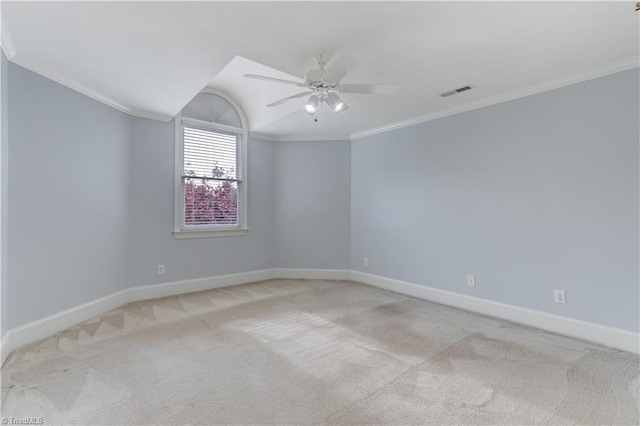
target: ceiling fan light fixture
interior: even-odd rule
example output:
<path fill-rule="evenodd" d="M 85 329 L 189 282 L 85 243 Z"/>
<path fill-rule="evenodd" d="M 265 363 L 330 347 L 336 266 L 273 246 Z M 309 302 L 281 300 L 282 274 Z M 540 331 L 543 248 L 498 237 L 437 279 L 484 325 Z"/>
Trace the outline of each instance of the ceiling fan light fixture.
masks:
<path fill-rule="evenodd" d="M 349 107 L 342 101 L 341 101 L 335 106 L 334 111 L 337 113 L 345 111 Z"/>
<path fill-rule="evenodd" d="M 305 113 L 312 116 L 316 113 L 319 101 L 317 96 L 316 95 L 312 95 L 307 102 L 304 107 Z"/>
<path fill-rule="evenodd" d="M 327 99 L 326 100 L 327 102 L 334 112 L 339 113 L 345 111 L 349 108 L 347 105 L 335 92 L 332 92 L 327 95 Z"/>

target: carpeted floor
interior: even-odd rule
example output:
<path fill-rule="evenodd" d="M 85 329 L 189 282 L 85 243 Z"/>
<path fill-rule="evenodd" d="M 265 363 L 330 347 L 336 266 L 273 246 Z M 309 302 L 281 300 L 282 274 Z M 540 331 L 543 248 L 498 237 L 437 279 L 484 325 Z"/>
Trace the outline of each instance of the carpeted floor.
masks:
<path fill-rule="evenodd" d="M 535 424 L 639 424 L 639 356 L 434 304 L 351 282 L 275 280 L 130 304 L 12 354 L 2 370 L 2 417 L 42 417 L 46 424 Z"/>

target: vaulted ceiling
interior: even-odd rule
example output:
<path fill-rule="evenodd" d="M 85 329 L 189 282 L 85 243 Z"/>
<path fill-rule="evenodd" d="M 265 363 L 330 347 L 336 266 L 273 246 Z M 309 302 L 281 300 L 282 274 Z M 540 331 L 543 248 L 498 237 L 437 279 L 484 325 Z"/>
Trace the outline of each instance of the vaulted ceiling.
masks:
<path fill-rule="evenodd" d="M 233 96 L 245 110 L 252 133 L 275 139 L 327 139 L 355 137 L 382 129 L 434 118 L 638 66 L 640 12 L 635 12 L 633 2 L 32 2 L 2 2 L 2 46 L 10 60 L 129 113 L 168 121 L 207 84 Z M 251 73 L 296 80 L 315 65 L 312 57 L 319 52 L 348 54 L 358 59 L 360 64 L 348 74 L 343 83 L 374 83 L 402 85 L 402 93 L 392 96 L 366 95 L 343 95 L 351 109 L 341 114 L 321 110 L 317 123 L 303 113 L 304 97 L 269 109 L 264 105 L 301 91 L 296 87 L 243 78 L 244 74 Z M 443 99 L 439 94 L 471 83 L 473 90 Z"/>

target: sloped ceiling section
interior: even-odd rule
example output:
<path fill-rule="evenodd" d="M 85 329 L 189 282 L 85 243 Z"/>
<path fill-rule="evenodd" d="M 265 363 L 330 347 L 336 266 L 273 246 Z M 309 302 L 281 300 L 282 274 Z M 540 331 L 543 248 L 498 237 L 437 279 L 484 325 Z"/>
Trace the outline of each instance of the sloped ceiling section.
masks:
<path fill-rule="evenodd" d="M 274 139 L 341 139 L 361 136 L 531 94 L 638 66 L 640 43 L 638 16 L 630 2 L 108 2 L 2 2 L 2 46 L 10 60 L 128 113 L 168 121 L 208 84 L 231 95 L 243 106 L 254 134 Z M 344 95 L 350 109 L 341 115 L 321 110 L 317 123 L 301 111 L 306 98 L 296 99 L 277 107 L 267 108 L 267 104 L 299 92 L 299 88 L 243 78 L 246 72 L 288 79 L 301 79 L 306 71 L 315 67 L 313 56 L 320 51 L 328 54 L 345 53 L 359 59 L 359 64 L 342 82 L 348 83 L 400 84 L 404 90 L 397 96 Z M 475 86 L 474 90 L 443 99 L 439 94 L 470 84 Z"/>

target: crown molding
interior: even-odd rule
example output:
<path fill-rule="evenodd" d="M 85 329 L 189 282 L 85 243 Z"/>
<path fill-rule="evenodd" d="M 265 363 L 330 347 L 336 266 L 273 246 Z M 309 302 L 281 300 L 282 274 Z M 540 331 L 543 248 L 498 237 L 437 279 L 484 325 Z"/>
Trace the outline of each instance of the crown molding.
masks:
<path fill-rule="evenodd" d="M 130 115 L 142 118 L 150 119 L 164 122 L 168 122 L 175 118 L 175 116 L 151 112 L 142 110 L 134 109 L 128 109 L 127 111 L 123 111 Z"/>
<path fill-rule="evenodd" d="M 423 115 L 410 119 L 397 122 L 374 128 L 357 132 L 351 134 L 351 139 L 357 139 L 382 133 L 430 121 L 496 104 L 513 100 L 597 78 L 639 67 L 640 65 L 640 57 L 634 57 L 628 59 L 548 81 L 469 103 Z"/>
<path fill-rule="evenodd" d="M 21 66 L 82 94 L 127 114 L 129 115 L 157 120 L 166 122 L 171 120 L 174 117 L 142 110 L 138 110 L 122 104 L 103 94 L 76 82 L 56 72 L 33 64 L 32 62 L 15 55 L 10 61 Z"/>
<path fill-rule="evenodd" d="M 127 114 L 134 116 L 167 122 L 174 118 L 173 116 L 136 109 L 122 104 L 105 95 L 76 82 L 75 81 L 45 67 L 39 66 L 35 63 L 19 56 L 7 27 L 3 20 L 1 20 L 1 47 L 9 61 L 45 77 L 82 94 Z"/>
<path fill-rule="evenodd" d="M 636 56 L 631 58 L 530 86 L 462 105 L 422 115 L 409 119 L 348 134 L 310 135 L 271 135 L 258 132 L 250 132 L 251 137 L 271 141 L 319 141 L 352 140 L 374 135 L 430 121 L 500 103 L 536 94 L 593 79 L 639 67 L 640 63 L 640 57 Z M 19 56 L 7 27 L 2 19 L 0 20 L 1 32 L 0 45 L 8 60 L 100 102 L 133 116 L 167 122 L 173 120 L 174 116 L 137 109 L 124 105 L 105 95 L 89 88 L 45 67 L 39 66 L 33 62 Z"/>
<path fill-rule="evenodd" d="M 1 34 L 0 40 L 1 44 L 1 47 L 5 54 L 10 61 L 16 54 L 16 50 L 12 38 L 9 33 L 8 29 L 3 19 L 0 18 Z"/>
<path fill-rule="evenodd" d="M 319 141 L 350 141 L 351 139 L 350 134 L 340 134 L 300 135 L 270 135 L 257 132 L 250 132 L 250 135 L 254 138 L 271 141 L 282 142 L 296 142 Z"/>
<path fill-rule="evenodd" d="M 58 83 L 71 89 L 81 93 L 93 99 L 108 105 L 120 111 L 128 113 L 130 109 L 106 96 L 57 73 L 41 67 L 35 66 L 32 62 L 18 56 L 15 56 L 12 60 L 12 62 Z"/>

